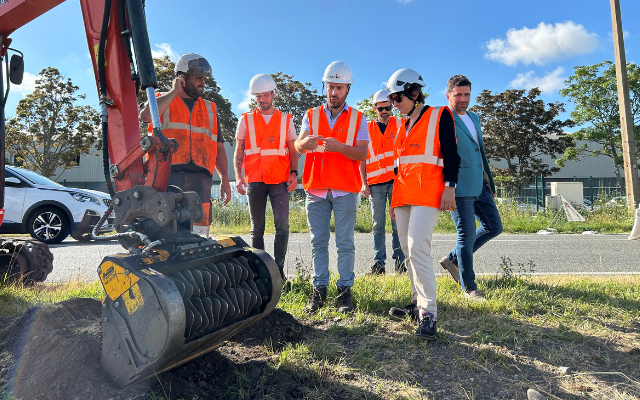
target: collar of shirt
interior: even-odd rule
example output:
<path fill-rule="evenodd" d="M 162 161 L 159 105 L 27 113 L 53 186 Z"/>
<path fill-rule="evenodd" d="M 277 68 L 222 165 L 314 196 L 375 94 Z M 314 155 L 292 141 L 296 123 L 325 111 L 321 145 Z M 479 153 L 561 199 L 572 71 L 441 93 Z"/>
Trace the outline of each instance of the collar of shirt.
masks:
<path fill-rule="evenodd" d="M 329 119 L 333 119 L 334 120 L 338 118 L 342 113 L 346 111 L 347 113 L 349 107 L 346 101 L 345 100 L 344 106 L 341 112 L 336 118 L 332 118 L 331 107 L 330 108 L 328 101 L 326 104 L 325 102 L 325 107 L 324 109 L 326 114 Z"/>

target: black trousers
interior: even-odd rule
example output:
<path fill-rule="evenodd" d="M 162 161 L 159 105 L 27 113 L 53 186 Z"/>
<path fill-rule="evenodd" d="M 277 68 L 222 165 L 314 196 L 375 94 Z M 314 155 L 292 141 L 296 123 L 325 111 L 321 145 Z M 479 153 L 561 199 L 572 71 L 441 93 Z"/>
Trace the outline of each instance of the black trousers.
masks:
<path fill-rule="evenodd" d="M 270 201 L 274 217 L 274 223 L 276 231 L 274 245 L 274 259 L 279 268 L 283 268 L 288 245 L 289 229 L 289 223 L 288 219 L 289 209 L 289 195 L 286 182 L 278 184 L 266 184 L 262 182 L 252 182 L 248 184 L 247 192 L 251 221 L 251 230 L 252 246 L 256 248 L 264 250 L 264 240 L 265 220 L 267 197 Z"/>

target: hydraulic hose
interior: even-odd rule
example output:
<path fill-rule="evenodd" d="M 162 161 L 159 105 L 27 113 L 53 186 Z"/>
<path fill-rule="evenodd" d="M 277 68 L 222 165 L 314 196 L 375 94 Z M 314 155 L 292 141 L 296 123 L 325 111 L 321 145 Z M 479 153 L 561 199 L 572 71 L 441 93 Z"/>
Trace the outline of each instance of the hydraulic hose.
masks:
<path fill-rule="evenodd" d="M 111 6 L 111 0 L 105 0 L 105 5 L 99 42 L 97 66 L 98 68 L 98 80 L 100 96 L 101 115 L 102 125 L 103 153 L 103 169 L 105 180 L 109 194 L 113 199 L 115 192 L 111 179 L 110 170 L 109 152 L 108 147 L 108 123 L 107 100 L 106 78 L 104 65 L 105 63 L 105 47 L 108 27 L 110 18 Z"/>

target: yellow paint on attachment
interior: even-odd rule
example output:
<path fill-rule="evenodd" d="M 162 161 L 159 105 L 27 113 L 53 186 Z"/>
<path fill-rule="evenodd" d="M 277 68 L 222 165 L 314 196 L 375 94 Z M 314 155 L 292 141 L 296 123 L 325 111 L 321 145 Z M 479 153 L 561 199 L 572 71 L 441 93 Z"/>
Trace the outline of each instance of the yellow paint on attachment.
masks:
<path fill-rule="evenodd" d="M 99 275 L 105 291 L 108 297 L 113 301 L 114 301 L 138 282 L 139 278 L 133 274 L 125 275 L 125 269 L 122 267 L 110 261 L 105 261 L 100 266 L 100 271 Z"/>
<path fill-rule="evenodd" d="M 135 284 L 127 291 L 121 296 L 125 305 L 130 316 L 132 314 L 145 303 L 142 295 L 138 284 Z"/>
<path fill-rule="evenodd" d="M 229 237 L 220 236 L 218 237 L 214 237 L 214 238 L 218 244 L 222 245 L 224 247 L 229 247 L 234 246 L 237 244 Z"/>
<path fill-rule="evenodd" d="M 166 261 L 169 257 L 170 253 L 164 250 L 154 250 L 155 255 L 154 253 L 152 256 L 144 258 L 143 261 L 146 264 L 152 264 L 158 262 Z"/>

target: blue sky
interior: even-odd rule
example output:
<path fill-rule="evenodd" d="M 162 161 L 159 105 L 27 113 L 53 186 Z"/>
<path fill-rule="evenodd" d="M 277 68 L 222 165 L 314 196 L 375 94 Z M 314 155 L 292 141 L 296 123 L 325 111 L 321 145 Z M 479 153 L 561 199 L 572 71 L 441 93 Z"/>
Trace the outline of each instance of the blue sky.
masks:
<path fill-rule="evenodd" d="M 352 105 L 378 91 L 394 71 L 401 68 L 412 68 L 421 73 L 427 84 L 430 104 L 445 104 L 444 89 L 449 76 L 459 73 L 467 75 L 473 83 L 473 95 L 484 89 L 499 92 L 509 88 L 542 87 L 545 101 L 564 101 L 569 112 L 573 106 L 557 93 L 575 65 L 591 65 L 614 57 L 609 0 L 546 0 L 530 1 L 498 0 L 494 1 L 456 0 L 441 2 L 422 0 L 386 0 L 323 2 L 306 0 L 256 1 L 183 1 L 147 0 L 147 21 L 152 48 L 159 54 L 168 54 L 174 59 L 186 52 L 200 53 L 208 59 L 224 96 L 230 100 L 237 116 L 246 110 L 248 83 L 255 74 L 282 71 L 321 90 L 321 78 L 326 66 L 335 59 L 350 63 L 355 79 L 348 101 Z M 78 1 L 68 1 L 13 33 L 13 46 L 25 52 L 25 83 L 20 87 L 13 87 L 6 110 L 8 116 L 13 115 L 19 99 L 33 89 L 33 82 L 40 69 L 52 66 L 71 79 L 87 97 L 85 103 L 97 106 L 97 94 Z M 621 4 L 627 60 L 637 62 L 640 49 L 640 2 L 636 0 L 620 0 Z"/>

